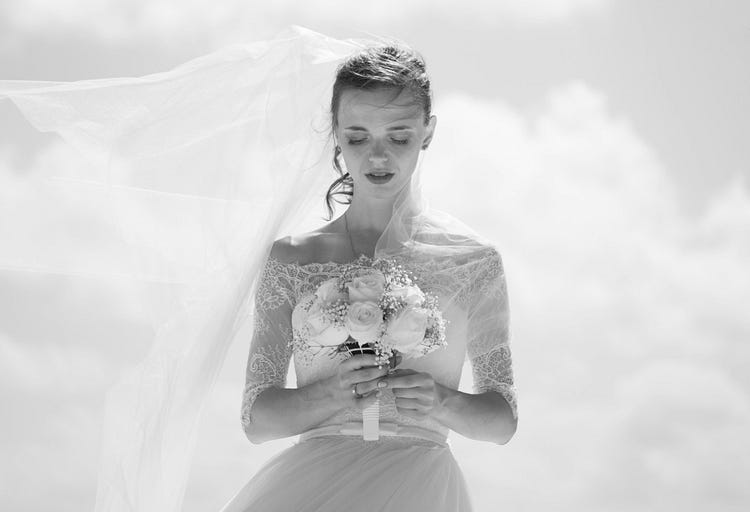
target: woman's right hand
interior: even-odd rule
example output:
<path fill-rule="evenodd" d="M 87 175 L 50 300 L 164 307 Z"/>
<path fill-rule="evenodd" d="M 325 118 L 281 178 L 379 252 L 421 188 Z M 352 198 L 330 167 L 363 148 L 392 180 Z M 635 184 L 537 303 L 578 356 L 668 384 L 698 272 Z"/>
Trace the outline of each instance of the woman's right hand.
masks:
<path fill-rule="evenodd" d="M 375 354 L 358 354 L 350 357 L 340 363 L 335 373 L 323 382 L 334 399 L 344 407 L 353 406 L 360 409 L 364 409 L 375 402 L 378 397 L 377 391 L 379 390 L 378 384 L 384 376 L 387 376 L 390 368 L 388 364 L 378 367 Z M 352 391 L 356 384 L 356 391 L 362 398 L 357 397 Z"/>

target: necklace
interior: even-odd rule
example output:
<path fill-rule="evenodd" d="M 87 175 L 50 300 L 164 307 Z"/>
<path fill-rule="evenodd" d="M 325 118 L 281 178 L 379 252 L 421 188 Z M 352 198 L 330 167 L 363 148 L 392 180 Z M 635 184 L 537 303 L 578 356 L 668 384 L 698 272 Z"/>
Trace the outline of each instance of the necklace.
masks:
<path fill-rule="evenodd" d="M 348 221 L 346 213 L 342 216 L 344 217 L 345 227 L 347 234 L 352 255 L 352 261 L 357 260 L 357 251 L 355 250 L 351 233 L 348 227 Z M 371 259 L 375 256 L 370 256 L 364 252 L 360 252 L 359 254 Z M 375 252 L 373 249 L 373 253 Z"/>
<path fill-rule="evenodd" d="M 347 234 L 352 254 L 352 260 L 356 259 L 356 253 L 348 226 L 348 223 L 346 213 L 343 215 L 345 223 L 345 227 Z"/>

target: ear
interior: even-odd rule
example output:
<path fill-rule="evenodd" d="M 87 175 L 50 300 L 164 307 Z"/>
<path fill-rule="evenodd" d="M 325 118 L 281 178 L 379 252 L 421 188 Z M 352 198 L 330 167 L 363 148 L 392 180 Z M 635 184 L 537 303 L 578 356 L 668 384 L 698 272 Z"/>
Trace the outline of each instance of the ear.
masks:
<path fill-rule="evenodd" d="M 430 119 L 426 129 L 426 133 L 422 143 L 421 149 L 427 149 L 433 137 L 437 120 L 436 115 L 431 115 Z"/>

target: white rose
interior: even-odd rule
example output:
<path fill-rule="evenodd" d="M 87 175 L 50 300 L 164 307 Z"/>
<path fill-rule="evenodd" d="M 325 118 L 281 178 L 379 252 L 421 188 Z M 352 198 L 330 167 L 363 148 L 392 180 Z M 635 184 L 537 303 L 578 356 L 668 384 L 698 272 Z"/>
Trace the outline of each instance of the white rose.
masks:
<path fill-rule="evenodd" d="M 376 269 L 364 269 L 356 274 L 351 281 L 346 284 L 351 302 L 366 302 L 368 301 L 379 302 L 383 294 L 385 285 L 385 277 L 382 272 Z"/>
<path fill-rule="evenodd" d="M 426 309 L 418 307 L 407 306 L 400 311 L 393 317 L 389 320 L 384 336 L 384 341 L 389 345 L 403 353 L 407 353 L 414 350 L 421 344 L 425 337 L 429 317 Z"/>
<path fill-rule="evenodd" d="M 337 300 L 342 300 L 347 301 L 347 297 L 346 293 L 339 290 L 338 282 L 338 278 L 332 278 L 321 283 L 315 293 L 316 296 L 325 304 L 329 304 L 334 302 Z"/>
<path fill-rule="evenodd" d="M 406 303 L 407 306 L 418 306 L 422 305 L 425 299 L 424 293 L 416 286 L 394 286 L 389 293 L 394 297 L 403 299 Z"/>
<path fill-rule="evenodd" d="M 348 337 L 348 330 L 343 326 L 337 325 L 331 322 L 323 315 L 322 308 L 324 304 L 313 294 L 309 294 L 302 298 L 295 307 L 292 314 L 292 327 L 302 333 L 305 340 L 310 346 L 335 346 L 344 342 Z"/>
<path fill-rule="evenodd" d="M 346 326 L 351 336 L 361 344 L 374 342 L 379 336 L 381 332 L 383 321 L 382 311 L 376 302 L 370 301 L 364 302 L 353 302 L 349 307 L 346 322 Z"/>

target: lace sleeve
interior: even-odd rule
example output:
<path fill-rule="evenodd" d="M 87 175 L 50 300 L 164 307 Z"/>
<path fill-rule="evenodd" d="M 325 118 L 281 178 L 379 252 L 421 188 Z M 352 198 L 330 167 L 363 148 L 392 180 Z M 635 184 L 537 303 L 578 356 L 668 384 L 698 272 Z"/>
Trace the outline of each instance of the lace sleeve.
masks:
<path fill-rule="evenodd" d="M 272 386 L 283 388 L 286 384 L 286 378 L 292 353 L 289 344 L 292 337 L 291 319 L 294 297 L 290 276 L 282 271 L 282 264 L 270 257 L 266 262 L 255 296 L 254 317 L 254 328 L 246 370 L 246 381 L 243 394 L 241 413 L 242 426 L 248 438 L 253 428 L 252 406 L 261 392 Z"/>
<path fill-rule="evenodd" d="M 511 353 L 509 341 L 510 336 L 509 321 L 509 306 L 506 282 L 500 254 L 493 248 L 488 257 L 484 258 L 479 262 L 475 276 L 468 314 L 468 328 L 467 355 L 471 364 L 474 383 L 472 388 L 476 394 L 492 390 L 499 392 L 510 405 L 514 418 L 517 419 L 517 395 L 514 383 Z"/>

